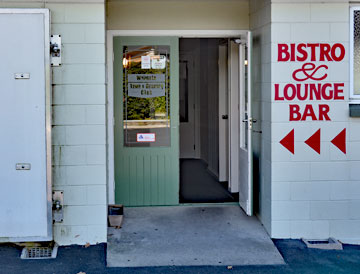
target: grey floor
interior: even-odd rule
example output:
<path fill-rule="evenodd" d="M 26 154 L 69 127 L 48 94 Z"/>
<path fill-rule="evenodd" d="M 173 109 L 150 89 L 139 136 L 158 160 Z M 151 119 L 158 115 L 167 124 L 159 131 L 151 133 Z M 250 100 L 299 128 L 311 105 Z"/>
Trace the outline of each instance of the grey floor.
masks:
<path fill-rule="evenodd" d="M 227 190 L 225 186 L 218 181 L 218 179 L 207 170 L 207 166 L 205 162 L 199 159 L 180 159 L 180 203 L 213 203 L 236 202 L 238 201 L 238 194 L 232 194 Z"/>
<path fill-rule="evenodd" d="M 269 265 L 284 264 L 284 260 L 256 217 L 247 217 L 238 206 L 187 206 L 164 207 L 124 208 L 124 226 L 120 229 L 109 228 L 108 233 L 107 256 L 107 266 L 112 267 L 157 266 L 164 266 L 181 265 L 185 266 L 204 265 Z"/>

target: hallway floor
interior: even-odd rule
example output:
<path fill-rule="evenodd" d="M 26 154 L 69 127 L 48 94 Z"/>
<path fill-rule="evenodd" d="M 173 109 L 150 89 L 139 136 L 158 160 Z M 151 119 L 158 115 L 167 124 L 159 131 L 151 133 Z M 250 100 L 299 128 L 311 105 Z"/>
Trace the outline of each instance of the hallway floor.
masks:
<path fill-rule="evenodd" d="M 150 266 L 211 265 L 223 266 L 230 265 L 276 265 L 285 263 L 282 257 L 261 224 L 256 217 L 247 217 L 239 206 L 175 206 L 173 207 L 158 207 L 124 208 L 124 222 L 121 229 L 109 228 L 108 233 L 107 258 L 107 266 L 114 267 Z"/>
<path fill-rule="evenodd" d="M 238 202 L 238 194 L 232 194 L 227 190 L 225 186 L 218 182 L 216 178 L 207 170 L 207 167 L 205 162 L 199 159 L 180 159 L 180 203 L 213 203 Z"/>

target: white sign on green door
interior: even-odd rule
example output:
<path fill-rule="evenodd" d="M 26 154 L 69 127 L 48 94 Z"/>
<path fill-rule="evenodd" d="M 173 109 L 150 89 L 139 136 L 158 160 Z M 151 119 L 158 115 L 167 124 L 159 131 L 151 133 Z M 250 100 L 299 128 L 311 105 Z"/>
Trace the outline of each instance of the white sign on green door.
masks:
<path fill-rule="evenodd" d="M 151 98 L 156 97 L 165 96 L 165 82 L 163 83 L 128 83 L 128 95 L 132 97 L 145 98 Z"/>

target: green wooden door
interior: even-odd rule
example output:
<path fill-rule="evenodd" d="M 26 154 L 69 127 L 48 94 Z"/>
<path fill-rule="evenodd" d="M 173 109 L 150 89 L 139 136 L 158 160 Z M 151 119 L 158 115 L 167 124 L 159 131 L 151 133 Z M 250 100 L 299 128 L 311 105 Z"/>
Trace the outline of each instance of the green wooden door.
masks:
<path fill-rule="evenodd" d="M 127 206 L 174 205 L 179 203 L 179 121 L 178 117 L 179 109 L 179 68 L 178 37 L 114 37 L 114 106 L 115 124 L 114 128 L 115 148 L 115 202 Z"/>

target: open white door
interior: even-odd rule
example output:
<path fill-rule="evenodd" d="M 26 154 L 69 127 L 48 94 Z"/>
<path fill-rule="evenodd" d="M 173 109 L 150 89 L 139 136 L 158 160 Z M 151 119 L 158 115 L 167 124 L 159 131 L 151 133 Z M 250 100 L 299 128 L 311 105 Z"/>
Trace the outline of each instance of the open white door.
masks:
<path fill-rule="evenodd" d="M 240 45 L 239 51 L 240 92 L 240 129 L 239 168 L 239 201 L 240 205 L 246 213 L 250 217 L 253 213 L 253 182 L 252 143 L 252 127 L 255 120 L 252 118 L 251 105 L 251 59 L 252 37 L 251 32 L 248 32 L 247 38 L 247 42 Z"/>

